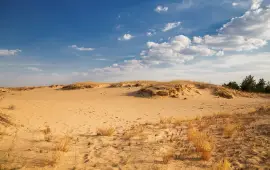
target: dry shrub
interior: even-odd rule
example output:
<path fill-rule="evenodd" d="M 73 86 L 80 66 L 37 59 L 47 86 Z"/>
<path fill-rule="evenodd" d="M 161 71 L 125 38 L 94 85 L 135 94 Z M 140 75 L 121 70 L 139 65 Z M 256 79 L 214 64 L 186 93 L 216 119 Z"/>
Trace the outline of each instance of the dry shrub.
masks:
<path fill-rule="evenodd" d="M 94 88 L 98 86 L 98 84 L 92 83 L 74 83 L 76 84 L 72 84 L 64 86 L 60 89 L 65 90 L 72 90 L 81 89 L 90 88 Z"/>
<path fill-rule="evenodd" d="M 227 138 L 231 138 L 235 132 L 236 130 L 237 132 L 238 125 L 234 124 L 229 124 L 225 125 L 225 126 L 223 130 L 223 135 Z"/>
<path fill-rule="evenodd" d="M 160 123 L 163 124 L 169 124 L 173 122 L 173 117 L 161 117 L 160 119 Z"/>
<path fill-rule="evenodd" d="M 58 151 L 67 152 L 69 148 L 68 148 L 71 141 L 71 138 L 68 136 L 66 136 L 61 139 L 60 140 L 56 145 L 55 147 L 55 151 Z"/>
<path fill-rule="evenodd" d="M 226 158 L 222 160 L 221 161 L 214 165 L 212 169 L 215 170 L 232 170 L 231 164 Z"/>
<path fill-rule="evenodd" d="M 214 91 L 214 95 L 224 98 L 230 99 L 234 98 L 234 96 L 228 89 L 221 87 L 217 88 L 215 88 Z"/>
<path fill-rule="evenodd" d="M 97 133 L 98 136 L 112 136 L 114 134 L 115 130 L 114 128 L 110 127 L 108 128 L 98 128 L 96 133 Z"/>

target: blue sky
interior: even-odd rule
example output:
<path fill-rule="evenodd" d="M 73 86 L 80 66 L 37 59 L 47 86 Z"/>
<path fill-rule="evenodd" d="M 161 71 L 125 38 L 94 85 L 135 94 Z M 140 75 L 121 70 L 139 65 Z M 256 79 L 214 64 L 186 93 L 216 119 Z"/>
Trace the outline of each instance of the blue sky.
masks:
<path fill-rule="evenodd" d="M 209 1 L 201 0 L 132 0 L 126 1 L 122 0 L 108 1 L 110 0 L 90 1 L 86 0 L 76 1 L 71 0 L 59 1 L 48 0 L 44 1 L 27 0 L 23 1 L 15 0 L 0 0 L 0 86 L 43 85 L 58 83 L 69 83 L 79 81 L 115 81 L 144 79 L 159 80 L 184 79 L 203 81 L 214 83 L 221 83 L 231 80 L 240 80 L 249 73 L 270 80 L 270 48 L 268 44 L 270 39 L 270 0 L 213 0 Z"/>

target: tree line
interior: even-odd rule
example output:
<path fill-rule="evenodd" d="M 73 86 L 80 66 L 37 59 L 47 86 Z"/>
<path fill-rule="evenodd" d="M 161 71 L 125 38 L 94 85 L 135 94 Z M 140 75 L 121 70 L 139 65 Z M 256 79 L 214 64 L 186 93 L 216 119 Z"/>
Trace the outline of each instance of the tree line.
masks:
<path fill-rule="evenodd" d="M 226 84 L 226 83 L 222 85 L 222 86 L 233 89 L 240 90 L 248 92 L 253 92 L 266 93 L 270 93 L 270 81 L 266 82 L 263 78 L 259 79 L 257 83 L 255 79 L 254 80 L 254 76 L 251 75 L 247 76 L 246 76 L 243 81 L 239 84 L 238 84 L 234 81 L 230 81 L 230 82 Z"/>

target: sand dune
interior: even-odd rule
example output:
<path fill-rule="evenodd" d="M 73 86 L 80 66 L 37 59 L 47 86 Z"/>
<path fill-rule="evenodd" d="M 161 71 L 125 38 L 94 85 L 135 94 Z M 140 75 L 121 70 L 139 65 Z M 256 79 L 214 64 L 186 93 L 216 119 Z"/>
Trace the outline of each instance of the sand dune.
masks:
<path fill-rule="evenodd" d="M 154 150 L 168 147 L 175 150 L 175 146 L 167 143 L 163 145 L 153 138 L 153 134 L 162 135 L 166 133 L 174 133 L 177 129 L 168 123 L 168 128 L 156 123 L 167 116 L 179 120 L 184 120 L 227 113 L 233 115 L 252 112 L 262 106 L 269 105 L 269 97 L 265 96 L 241 94 L 230 90 L 225 92 L 233 95 L 233 99 L 228 99 L 214 93 L 217 86 L 212 86 L 184 81 L 176 81 L 167 83 L 143 81 L 145 82 L 124 82 L 112 85 L 108 83 L 103 84 L 93 83 L 80 83 L 68 90 L 62 86 L 2 90 L 0 104 L 2 120 L 6 119 L 12 121 L 13 125 L 6 125 L 1 122 L 0 163 L 5 168 L 21 167 L 28 169 L 34 169 L 38 167 L 49 169 L 56 167 L 63 169 L 73 168 L 82 169 L 145 169 L 165 168 L 169 169 L 202 168 L 211 167 L 221 156 L 212 158 L 211 161 L 206 162 L 194 159 L 184 160 L 180 159 L 167 163 L 159 156 L 153 156 Z M 98 128 L 112 128 L 113 137 L 97 137 L 96 133 Z M 123 144 L 122 138 L 124 134 L 128 139 L 127 131 L 144 135 L 137 137 L 129 143 Z M 141 89 L 157 90 L 150 96 L 138 95 Z M 59 141 L 62 149 L 53 151 Z M 180 127 L 185 129 L 188 125 L 180 122 Z M 173 91 L 174 97 L 170 96 L 172 87 L 177 89 Z M 165 93 L 156 91 L 165 90 L 167 95 L 155 95 Z M 70 145 L 68 151 L 63 151 L 66 145 Z M 145 137 L 152 142 L 143 142 Z M 7 156 L 8 152 L 17 160 L 12 160 L 12 156 Z M 178 134 L 180 138 L 184 140 L 184 136 Z M 172 152 L 174 156 L 180 150 Z M 141 126 L 144 130 L 139 133 Z M 193 86 L 185 86 L 190 83 Z M 143 155 L 142 150 L 147 154 Z M 269 117 L 265 116 L 269 120 Z"/>

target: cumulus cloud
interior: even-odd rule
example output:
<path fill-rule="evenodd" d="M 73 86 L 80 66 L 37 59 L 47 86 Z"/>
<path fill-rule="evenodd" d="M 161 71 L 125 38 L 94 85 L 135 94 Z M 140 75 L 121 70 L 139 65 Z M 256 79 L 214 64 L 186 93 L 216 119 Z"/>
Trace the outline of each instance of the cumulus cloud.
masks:
<path fill-rule="evenodd" d="M 22 51 L 19 49 L 12 50 L 4 49 L 0 49 L 0 56 L 12 56 L 16 55 L 20 52 Z"/>
<path fill-rule="evenodd" d="M 168 11 L 168 7 L 159 5 L 159 7 L 158 5 L 155 9 L 155 11 L 159 13 L 163 12 L 167 12 Z"/>
<path fill-rule="evenodd" d="M 31 70 L 29 71 L 39 72 L 44 71 L 42 69 L 35 67 L 28 67 L 25 69 Z"/>
<path fill-rule="evenodd" d="M 96 73 L 103 73 L 103 75 L 111 75 L 108 77 L 115 77 L 110 74 L 119 75 L 128 75 L 126 78 L 130 77 L 131 71 L 133 79 L 144 79 L 143 76 L 147 76 L 148 71 L 150 78 L 155 76 L 153 75 L 157 73 L 162 76 L 157 79 L 168 78 L 172 79 L 175 77 L 180 78 L 188 77 L 188 79 L 193 79 L 201 80 L 202 76 L 205 80 L 213 79 L 217 80 L 225 73 L 229 74 L 231 79 L 237 76 L 244 76 L 247 74 L 256 73 L 253 75 L 268 75 L 270 73 L 269 69 L 270 61 L 269 57 L 270 53 L 244 54 L 233 54 L 229 55 L 225 52 L 248 51 L 258 49 L 266 45 L 268 40 L 270 40 L 269 24 L 270 14 L 269 7 L 260 7 L 261 1 L 253 1 L 252 7 L 242 16 L 233 18 L 219 29 L 216 35 L 207 35 L 200 37 L 194 37 L 190 38 L 183 35 L 179 35 L 171 38 L 166 42 L 156 43 L 158 42 L 146 42 L 147 49 L 140 52 L 141 59 L 135 60 L 128 60 L 121 63 L 114 64 L 110 67 L 100 68 L 95 70 Z M 208 59 L 190 62 L 187 62 L 197 57 L 206 57 L 209 56 L 216 56 Z M 206 73 L 210 76 L 205 77 L 201 75 Z M 168 70 L 166 66 L 170 66 Z M 147 80 L 149 77 L 145 77 Z"/>
<path fill-rule="evenodd" d="M 270 7 L 260 7 L 262 0 L 253 0 L 251 8 L 243 15 L 239 17 L 232 18 L 231 21 L 223 25 L 223 27 L 219 29 L 217 35 L 207 35 L 201 38 L 194 38 L 194 42 L 203 44 L 208 46 L 213 49 L 227 51 L 246 51 L 255 50 L 265 46 L 270 39 Z"/>
<path fill-rule="evenodd" d="M 75 49 L 79 51 L 92 51 L 95 49 L 93 48 L 92 48 L 78 47 L 77 45 L 72 45 L 68 47 Z"/>
<path fill-rule="evenodd" d="M 173 65 L 181 63 L 185 63 L 187 61 L 191 60 L 196 56 L 209 56 L 213 55 L 217 52 L 215 51 L 210 49 L 206 46 L 202 45 L 193 45 L 190 39 L 184 35 L 180 35 L 173 38 L 168 42 L 158 43 L 152 42 L 148 42 L 147 44 L 148 50 L 146 51 L 142 51 L 141 54 L 143 63 L 147 64 L 148 65 L 153 65 L 166 64 Z"/>
<path fill-rule="evenodd" d="M 156 34 L 156 30 L 152 29 L 148 29 L 150 30 L 145 34 L 149 37 L 150 37 Z"/>
<path fill-rule="evenodd" d="M 252 0 L 252 3 L 251 10 L 255 10 L 259 8 L 260 7 L 263 0 Z"/>
<path fill-rule="evenodd" d="M 166 32 L 179 26 L 180 26 L 181 22 L 173 22 L 171 23 L 167 23 L 163 29 L 161 30 L 164 32 Z"/>
<path fill-rule="evenodd" d="M 130 34 L 124 34 L 123 36 L 118 38 L 119 41 L 126 41 L 131 39 L 135 37 Z"/>

